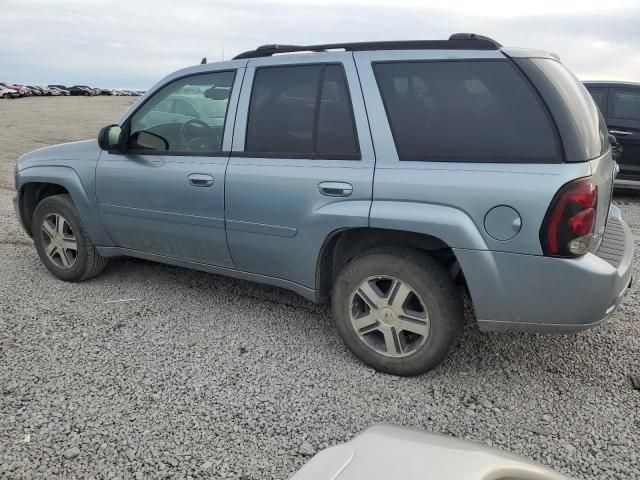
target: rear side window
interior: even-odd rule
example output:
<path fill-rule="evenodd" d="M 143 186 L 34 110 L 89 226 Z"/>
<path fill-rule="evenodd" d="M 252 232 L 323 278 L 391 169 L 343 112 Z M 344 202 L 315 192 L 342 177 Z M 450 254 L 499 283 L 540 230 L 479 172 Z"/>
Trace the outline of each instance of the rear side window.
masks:
<path fill-rule="evenodd" d="M 617 118 L 640 121 L 640 90 L 612 89 L 612 111 L 610 115 Z"/>
<path fill-rule="evenodd" d="M 359 152 L 355 130 L 353 113 L 343 68 L 338 65 L 301 65 L 258 68 L 255 75 L 249 110 L 245 151 L 251 153 L 302 158 L 359 158 Z"/>
<path fill-rule="evenodd" d="M 556 60 L 539 58 L 530 59 L 545 75 L 551 82 L 559 93 L 570 112 L 585 147 L 588 160 L 601 156 L 609 149 L 608 133 L 605 122 L 592 97 L 582 83 L 562 64 Z"/>
<path fill-rule="evenodd" d="M 603 115 L 606 115 L 607 111 L 607 89 L 603 88 L 599 88 L 587 87 L 587 89 L 596 103 L 600 110 Z"/>
<path fill-rule="evenodd" d="M 548 115 L 533 91 L 522 77 L 508 61 L 415 61 L 380 63 L 374 64 L 374 71 L 396 144 L 400 160 L 479 162 L 561 162 L 561 156 L 553 126 Z"/>

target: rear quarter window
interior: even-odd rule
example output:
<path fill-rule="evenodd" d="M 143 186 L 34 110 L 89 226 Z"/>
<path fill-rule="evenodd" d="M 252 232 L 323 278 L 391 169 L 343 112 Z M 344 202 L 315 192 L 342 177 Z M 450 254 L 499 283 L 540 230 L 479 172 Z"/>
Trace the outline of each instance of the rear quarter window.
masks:
<path fill-rule="evenodd" d="M 488 61 L 420 61 L 375 63 L 373 68 L 389 121 L 400 160 L 521 163 L 556 163 L 562 160 L 558 141 L 550 116 L 526 80 L 508 60 Z"/>
<path fill-rule="evenodd" d="M 530 59 L 544 74 L 553 85 L 562 98 L 571 115 L 582 140 L 587 156 L 586 160 L 594 159 L 604 154 L 609 149 L 608 132 L 605 122 L 595 102 L 583 84 L 562 64 L 555 60 L 544 58 Z"/>

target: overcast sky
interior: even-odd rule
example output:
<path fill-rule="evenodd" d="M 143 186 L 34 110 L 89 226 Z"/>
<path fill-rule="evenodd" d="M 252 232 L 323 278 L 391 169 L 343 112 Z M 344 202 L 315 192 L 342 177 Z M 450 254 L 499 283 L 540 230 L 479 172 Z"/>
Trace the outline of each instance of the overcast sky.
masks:
<path fill-rule="evenodd" d="M 554 52 L 582 79 L 607 79 L 640 81 L 640 0 L 531 0 L 527 1 L 453 0 L 448 2 L 425 0 L 283 0 L 278 2 L 254 0 L 0 0 L 0 81 L 28 84 L 88 84 L 93 86 L 147 88 L 172 70 L 197 63 L 204 56 L 213 61 L 225 58 L 265 43 L 331 43 L 345 41 L 420 39 L 444 39 L 454 32 L 474 32 L 490 36 L 504 45 L 537 48 Z"/>

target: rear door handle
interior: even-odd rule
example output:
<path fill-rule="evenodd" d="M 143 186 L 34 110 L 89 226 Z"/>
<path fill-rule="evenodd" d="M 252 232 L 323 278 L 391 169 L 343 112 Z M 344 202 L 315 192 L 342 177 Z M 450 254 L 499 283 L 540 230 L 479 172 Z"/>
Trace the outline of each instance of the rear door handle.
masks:
<path fill-rule="evenodd" d="M 621 136 L 627 136 L 632 135 L 632 132 L 619 130 L 610 130 L 609 134 L 610 133 L 614 135 Z"/>
<path fill-rule="evenodd" d="M 347 197 L 351 195 L 353 191 L 353 188 L 351 184 L 344 182 L 321 182 L 318 186 L 319 192 L 323 195 L 327 196 L 340 197 Z"/>
<path fill-rule="evenodd" d="M 187 178 L 190 185 L 198 187 L 209 187 L 214 184 L 214 180 L 213 176 L 205 174 L 201 174 L 193 173 L 194 174 L 189 174 Z"/>

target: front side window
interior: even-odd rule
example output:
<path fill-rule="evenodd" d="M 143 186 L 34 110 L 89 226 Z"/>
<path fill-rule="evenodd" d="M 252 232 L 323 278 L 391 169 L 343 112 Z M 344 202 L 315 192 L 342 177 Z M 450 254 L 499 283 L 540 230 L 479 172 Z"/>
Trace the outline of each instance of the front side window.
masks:
<path fill-rule="evenodd" d="M 306 65 L 267 67 L 256 69 L 249 110 L 245 151 L 254 154 L 287 155 L 303 158 L 327 157 L 334 158 L 351 158 L 359 154 L 351 104 L 345 77 L 341 66 L 331 65 Z"/>
<path fill-rule="evenodd" d="M 640 91 L 635 90 L 617 89 L 612 89 L 612 111 L 609 115 L 621 119 L 626 119 L 640 121 Z"/>
<path fill-rule="evenodd" d="M 227 71 L 189 76 L 172 82 L 155 93 L 131 118 L 128 142 L 128 149 L 137 152 L 155 151 L 176 153 L 185 152 L 217 153 L 221 151 L 224 128 L 228 105 L 235 76 L 235 71 Z"/>
<path fill-rule="evenodd" d="M 394 138 L 400 160 L 479 162 L 560 162 L 561 156 L 551 121 L 533 92 L 511 64 L 506 61 L 413 61 L 409 62 L 387 62 L 374 64 L 374 71 Z"/>

